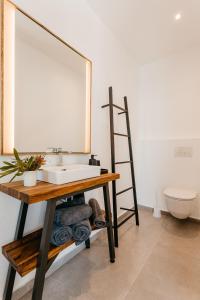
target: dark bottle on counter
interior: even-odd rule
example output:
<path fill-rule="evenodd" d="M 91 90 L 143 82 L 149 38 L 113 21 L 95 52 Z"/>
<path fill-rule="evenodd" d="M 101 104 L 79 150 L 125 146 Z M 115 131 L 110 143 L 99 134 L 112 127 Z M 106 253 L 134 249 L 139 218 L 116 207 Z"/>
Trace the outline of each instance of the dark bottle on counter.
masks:
<path fill-rule="evenodd" d="M 96 160 L 94 157 L 98 155 L 94 155 L 92 154 L 90 159 L 89 160 L 89 165 L 100 166 L 100 160 Z"/>

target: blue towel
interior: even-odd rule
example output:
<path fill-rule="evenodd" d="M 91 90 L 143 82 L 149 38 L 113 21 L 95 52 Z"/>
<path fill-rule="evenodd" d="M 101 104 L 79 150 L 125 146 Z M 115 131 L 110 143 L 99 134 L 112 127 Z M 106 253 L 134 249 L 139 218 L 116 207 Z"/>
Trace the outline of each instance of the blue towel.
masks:
<path fill-rule="evenodd" d="M 82 205 L 79 205 L 71 207 L 56 209 L 54 219 L 54 223 L 59 226 L 62 225 L 72 225 L 80 222 L 85 219 L 89 219 L 89 218 L 92 214 L 92 210 L 90 206 L 86 204 Z"/>
<path fill-rule="evenodd" d="M 59 246 L 63 244 L 72 239 L 72 228 L 69 226 L 58 226 L 55 224 L 54 223 L 51 236 L 50 243 L 56 246 Z"/>
<path fill-rule="evenodd" d="M 89 237 L 91 233 L 91 228 L 89 220 L 87 219 L 88 220 L 84 220 L 78 223 L 73 225 L 72 228 L 72 235 L 76 245 L 78 245 L 87 240 Z"/>

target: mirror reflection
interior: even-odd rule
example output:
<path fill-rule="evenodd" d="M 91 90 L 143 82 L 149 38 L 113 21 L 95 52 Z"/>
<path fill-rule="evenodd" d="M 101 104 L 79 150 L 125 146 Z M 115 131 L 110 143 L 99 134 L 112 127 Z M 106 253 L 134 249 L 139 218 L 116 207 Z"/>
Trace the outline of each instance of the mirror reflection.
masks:
<path fill-rule="evenodd" d="M 12 47 L 14 51 L 13 68 L 13 75 L 9 79 L 14 81 L 13 88 L 13 103 L 10 99 L 4 99 L 4 120 L 5 122 L 4 127 L 9 129 L 13 122 L 13 138 L 4 143 L 4 152 L 12 151 L 13 146 L 18 149 L 20 153 L 31 152 L 45 152 L 50 148 L 60 148 L 64 151 L 86 153 L 90 153 L 90 90 L 91 62 L 30 18 L 15 8 L 14 21 L 14 42 L 9 46 L 7 42 L 7 47 Z M 6 121 L 10 108 L 13 113 L 13 120 Z"/>

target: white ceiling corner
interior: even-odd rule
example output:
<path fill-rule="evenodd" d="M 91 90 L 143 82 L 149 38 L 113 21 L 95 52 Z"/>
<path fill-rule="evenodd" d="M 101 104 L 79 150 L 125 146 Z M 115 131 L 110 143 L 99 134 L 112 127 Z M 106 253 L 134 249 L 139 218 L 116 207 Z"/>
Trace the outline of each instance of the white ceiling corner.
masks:
<path fill-rule="evenodd" d="M 200 0 L 86 0 L 92 9 L 100 18 L 104 23 L 131 52 L 135 59 L 142 63 L 146 63 L 167 55 L 171 53 L 181 51 L 183 49 L 200 43 Z M 174 15 L 179 12 L 182 12 L 183 16 L 179 22 L 174 22 Z"/>

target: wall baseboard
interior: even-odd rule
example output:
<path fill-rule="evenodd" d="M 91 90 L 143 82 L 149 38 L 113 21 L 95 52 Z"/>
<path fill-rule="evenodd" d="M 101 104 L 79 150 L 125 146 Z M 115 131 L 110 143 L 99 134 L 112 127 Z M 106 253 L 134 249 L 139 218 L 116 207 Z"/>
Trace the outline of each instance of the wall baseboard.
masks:
<path fill-rule="evenodd" d="M 139 204 L 138 203 L 138 208 L 141 209 L 147 210 L 152 212 L 153 214 L 153 208 L 152 207 Z"/>
<path fill-rule="evenodd" d="M 141 205 L 139 203 L 138 207 L 139 209 L 143 209 L 151 211 L 153 213 L 154 208 L 149 206 Z M 190 220 L 194 222 L 200 223 L 200 219 L 195 217 L 192 217 L 192 216 L 188 218 Z M 169 215 L 169 216 L 171 215 L 169 211 L 165 210 L 162 210 L 161 208 L 161 215 Z"/>

